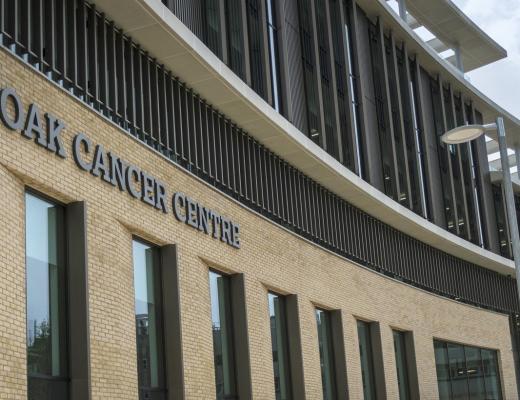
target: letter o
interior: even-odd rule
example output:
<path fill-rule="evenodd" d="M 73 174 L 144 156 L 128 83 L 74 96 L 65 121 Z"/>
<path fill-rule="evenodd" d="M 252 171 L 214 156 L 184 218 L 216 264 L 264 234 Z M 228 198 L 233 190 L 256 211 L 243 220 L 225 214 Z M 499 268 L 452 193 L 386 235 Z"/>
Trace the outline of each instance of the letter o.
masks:
<path fill-rule="evenodd" d="M 23 127 L 24 112 L 22 103 L 20 99 L 13 88 L 5 88 L 0 91 L 0 118 L 6 127 L 12 130 L 21 130 Z M 11 119 L 8 114 L 7 107 L 9 97 L 13 101 L 15 112 L 15 118 Z"/>

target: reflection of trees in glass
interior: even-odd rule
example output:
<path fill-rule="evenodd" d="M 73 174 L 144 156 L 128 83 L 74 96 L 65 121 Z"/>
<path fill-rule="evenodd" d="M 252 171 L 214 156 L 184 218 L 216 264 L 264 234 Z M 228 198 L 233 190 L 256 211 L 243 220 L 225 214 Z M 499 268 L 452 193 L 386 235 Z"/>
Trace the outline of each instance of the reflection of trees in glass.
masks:
<path fill-rule="evenodd" d="M 213 324 L 212 327 L 213 338 L 214 348 L 214 364 L 215 368 L 216 388 L 217 398 L 224 396 L 223 358 L 222 353 L 222 335 L 220 326 L 217 324 Z"/>
<path fill-rule="evenodd" d="M 37 373 L 43 373 L 49 370 L 49 366 L 51 365 L 51 331 L 49 321 L 44 320 L 39 323 L 34 319 L 33 324 L 33 328 L 29 331 L 28 337 L 28 372 Z"/>
<path fill-rule="evenodd" d="M 230 284 L 229 277 L 210 271 L 209 275 L 211 306 L 212 328 L 214 356 L 214 363 L 216 394 L 217 399 L 235 398 L 236 394 L 236 384 L 234 350 L 234 341 L 232 329 L 232 313 L 231 309 Z"/>
<path fill-rule="evenodd" d="M 165 399 L 164 364 L 164 356 L 162 321 L 162 307 L 161 276 L 157 249 L 134 239 L 133 245 L 134 279 L 135 313 L 136 342 L 139 398 L 143 400 L 148 399 Z"/>
<path fill-rule="evenodd" d="M 136 315 L 137 348 L 138 364 L 138 380 L 141 386 L 150 387 L 151 383 L 149 367 L 150 365 L 150 353 L 148 344 L 149 342 L 148 316 L 144 314 Z"/>

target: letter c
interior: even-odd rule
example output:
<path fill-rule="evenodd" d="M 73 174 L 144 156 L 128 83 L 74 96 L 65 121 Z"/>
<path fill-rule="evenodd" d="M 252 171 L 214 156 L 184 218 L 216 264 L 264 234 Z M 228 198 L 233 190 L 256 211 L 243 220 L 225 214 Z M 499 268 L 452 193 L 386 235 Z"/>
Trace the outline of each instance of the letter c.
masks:
<path fill-rule="evenodd" d="M 181 222 L 186 222 L 186 215 L 181 212 L 182 209 L 185 209 L 186 205 L 186 197 L 183 193 L 177 192 L 176 192 L 173 197 L 172 202 L 174 214 L 177 219 Z"/>
<path fill-rule="evenodd" d="M 80 168 L 86 171 L 90 171 L 92 168 L 92 163 L 85 162 L 80 156 L 81 150 L 82 145 L 86 154 L 89 154 L 92 144 L 91 142 L 85 134 L 81 132 L 76 135 L 73 140 L 73 156 L 76 163 Z"/>

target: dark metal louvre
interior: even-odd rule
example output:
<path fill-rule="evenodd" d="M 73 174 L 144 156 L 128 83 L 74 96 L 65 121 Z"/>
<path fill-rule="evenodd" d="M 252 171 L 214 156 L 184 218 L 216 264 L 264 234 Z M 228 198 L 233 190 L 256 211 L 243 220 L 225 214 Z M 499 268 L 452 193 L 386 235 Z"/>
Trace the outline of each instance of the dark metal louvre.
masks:
<path fill-rule="evenodd" d="M 518 312 L 514 280 L 456 258 L 410 237 L 362 212 L 307 177 L 263 146 L 206 102 L 117 28 L 92 6 L 81 0 L 72 1 L 56 0 L 40 25 L 33 25 L 31 19 L 40 9 L 33 1 L 23 6 L 0 0 L 0 32 L 2 45 L 93 108 L 102 113 L 129 133 L 161 152 L 182 167 L 264 216 L 307 239 L 369 268 L 433 292 L 465 302 L 504 312 Z M 30 36 L 23 35 L 25 24 L 35 27 Z M 50 0 L 42 0 L 46 10 Z"/>

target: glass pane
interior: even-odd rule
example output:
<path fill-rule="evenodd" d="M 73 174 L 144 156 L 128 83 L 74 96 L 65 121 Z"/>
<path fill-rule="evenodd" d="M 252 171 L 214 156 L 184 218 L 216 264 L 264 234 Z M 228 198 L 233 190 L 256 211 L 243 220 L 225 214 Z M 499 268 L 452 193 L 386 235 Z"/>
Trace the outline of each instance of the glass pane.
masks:
<path fill-rule="evenodd" d="M 434 341 L 435 356 L 439 395 L 439 400 L 451 400 L 451 387 L 449 369 L 449 364 L 446 343 L 438 341 Z"/>
<path fill-rule="evenodd" d="M 465 346 L 465 350 L 467 373 L 469 389 L 469 395 L 471 400 L 486 400 L 486 397 L 484 383 L 484 378 L 482 364 L 480 352 L 480 349 L 473 347 Z"/>
<path fill-rule="evenodd" d="M 468 385 L 466 363 L 465 365 L 464 347 L 457 344 L 447 343 L 449 362 L 449 368 L 452 387 L 452 400 L 465 400 L 469 399 Z"/>
<path fill-rule="evenodd" d="M 406 353 L 405 336 L 404 332 L 397 331 L 393 331 L 394 345 L 397 372 L 399 393 L 399 399 L 404 400 L 410 399 L 409 381 L 408 372 L 407 358 Z"/>
<path fill-rule="evenodd" d="M 364 400 L 375 400 L 376 398 L 375 384 L 373 364 L 373 359 L 370 332 L 370 326 L 368 323 L 361 321 L 357 321 L 359 341 L 359 346 L 361 366 Z"/>
<path fill-rule="evenodd" d="M 67 377 L 67 340 L 66 299 L 63 227 L 63 211 L 61 207 L 30 194 L 26 194 L 26 278 L 27 300 L 27 362 L 29 399 L 46 399 L 54 393 L 66 392 L 67 385 L 65 381 L 52 381 L 36 380 L 34 376 Z"/>
<path fill-rule="evenodd" d="M 160 314 L 160 286 L 156 283 L 160 282 L 158 266 L 155 261 L 155 248 L 134 240 L 133 245 L 134 279 L 135 301 L 135 315 L 137 348 L 138 380 L 141 398 L 146 398 L 147 389 L 162 387 L 161 337 L 159 322 Z"/>
<path fill-rule="evenodd" d="M 334 353 L 331 335 L 330 316 L 326 311 L 320 310 L 316 310 L 316 314 L 318 330 L 318 334 L 320 358 L 321 372 L 322 379 L 323 397 L 324 400 L 330 400 L 336 398 L 334 365 Z"/>
<path fill-rule="evenodd" d="M 65 293 L 64 280 L 63 250 L 61 241 L 62 217 L 61 209 L 55 205 L 27 193 L 26 198 L 26 248 L 27 288 L 27 334 L 28 356 L 28 373 L 42 374 L 52 376 L 59 376 L 66 373 L 66 365 L 62 365 L 62 351 L 66 351 L 65 326 L 63 297 Z"/>
<path fill-rule="evenodd" d="M 486 397 L 487 400 L 502 400 L 502 394 L 499 373 L 497 355 L 497 351 L 482 349 L 481 352 L 482 361 L 484 377 L 485 381 Z"/>
<path fill-rule="evenodd" d="M 273 364 L 275 387 L 276 400 L 287 400 L 291 398 L 290 393 L 290 377 L 288 351 L 287 338 L 286 321 L 285 298 L 269 292 L 268 296 L 272 346 Z"/>
<path fill-rule="evenodd" d="M 230 306 L 229 283 L 228 278 L 212 271 L 209 274 L 210 288 L 211 306 L 213 337 L 215 377 L 216 383 L 216 394 L 217 400 L 229 398 L 236 395 L 233 346 L 232 328 L 232 319 Z"/>

